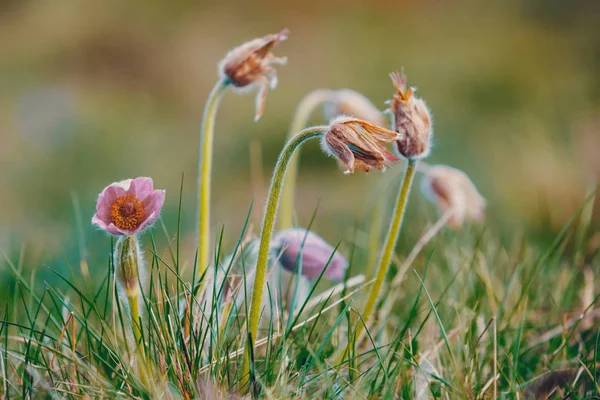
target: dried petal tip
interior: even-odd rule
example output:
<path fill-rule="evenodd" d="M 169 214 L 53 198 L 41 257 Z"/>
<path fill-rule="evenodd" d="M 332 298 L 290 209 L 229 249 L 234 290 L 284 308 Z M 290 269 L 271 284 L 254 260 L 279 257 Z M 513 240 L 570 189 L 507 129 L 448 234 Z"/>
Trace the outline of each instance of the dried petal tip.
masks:
<path fill-rule="evenodd" d="M 326 267 L 324 276 L 332 280 L 340 280 L 344 278 L 345 272 L 348 267 L 348 262 L 344 256 L 337 252 L 335 248 L 330 245 L 319 236 L 311 232 L 301 228 L 292 228 L 279 232 L 274 239 L 274 245 L 281 251 L 280 264 L 286 269 L 295 273 L 298 268 L 297 264 L 301 259 L 302 265 L 301 274 L 311 280 L 317 279 Z"/>
<path fill-rule="evenodd" d="M 416 88 L 408 88 L 406 77 L 403 72 L 390 74 L 394 86 L 396 91 L 391 101 L 389 101 L 390 107 L 387 111 L 392 115 L 393 121 L 392 125 L 395 131 L 401 134 L 402 138 L 395 143 L 398 152 L 404 157 L 410 159 L 417 159 L 426 157 L 429 153 L 431 148 L 432 126 L 430 113 L 424 101 L 414 95 Z"/>
<path fill-rule="evenodd" d="M 343 89 L 332 92 L 329 99 L 324 105 L 324 110 L 325 118 L 330 120 L 340 115 L 347 115 L 368 121 L 379 126 L 386 126 L 388 123 L 382 112 L 365 96 L 360 93 L 350 89 Z"/>
<path fill-rule="evenodd" d="M 399 159 L 384 147 L 381 143 L 391 143 L 399 139 L 399 135 L 395 132 L 385 129 L 367 121 L 345 116 L 341 116 L 333 119 L 321 141 L 321 147 L 325 153 L 336 158 L 346 166 L 345 174 L 353 174 L 355 167 L 368 173 L 372 167 L 384 171 L 386 167 Z"/>
<path fill-rule="evenodd" d="M 165 197 L 165 190 L 154 190 L 152 178 L 141 177 L 114 183 L 106 187 L 98 197 L 95 214 L 92 219 L 93 224 L 113 235 L 133 235 L 142 231 L 154 223 L 159 216 Z"/>
<path fill-rule="evenodd" d="M 464 172 L 448 166 L 442 165 L 429 166 L 425 171 L 421 183 L 421 189 L 426 198 L 436 205 L 441 215 L 452 210 L 452 215 L 448 221 L 448 225 L 454 228 L 460 228 L 465 220 L 478 221 L 484 219 L 484 210 L 486 202 L 477 190 L 474 184 Z"/>
<path fill-rule="evenodd" d="M 276 45 L 287 38 L 289 31 L 287 28 L 278 33 L 267 35 L 261 38 L 254 39 L 235 48 L 228 53 L 219 64 L 219 73 L 222 78 L 229 80 L 234 87 L 242 89 L 251 88 L 257 85 L 258 89 L 256 100 L 256 109 L 255 120 L 259 120 L 263 113 L 267 93 L 269 88 L 274 89 L 277 84 L 277 71 L 271 66 L 274 64 L 285 64 L 288 60 L 284 57 L 276 57 L 271 52 Z"/>

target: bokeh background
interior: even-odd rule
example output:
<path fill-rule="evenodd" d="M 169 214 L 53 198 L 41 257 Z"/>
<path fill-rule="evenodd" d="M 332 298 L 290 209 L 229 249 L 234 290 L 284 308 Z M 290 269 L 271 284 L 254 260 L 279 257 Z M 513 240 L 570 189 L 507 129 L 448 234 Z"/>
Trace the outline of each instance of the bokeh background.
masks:
<path fill-rule="evenodd" d="M 290 37 L 275 53 L 289 58 L 289 65 L 279 68 L 279 87 L 270 93 L 264 117 L 258 124 L 253 122 L 254 96 L 226 93 L 216 126 L 213 226 L 225 226 L 224 243 L 235 243 L 250 205 L 254 199 L 253 221 L 259 222 L 267 183 L 297 102 L 315 88 L 352 88 L 365 94 L 380 108 L 393 91 L 388 74 L 403 67 L 434 115 L 435 148 L 429 161 L 449 164 L 467 171 L 489 202 L 486 226 L 508 241 L 525 236 L 543 244 L 571 217 L 600 174 L 600 4 L 597 0 L 455 1 L 332 0 L 276 1 L 171 1 L 1 0 L 0 9 L 0 248 L 10 260 L 32 270 L 46 264 L 61 269 L 84 254 L 92 268 L 105 268 L 110 240 L 89 225 L 97 195 L 107 183 L 130 177 L 153 176 L 156 186 L 168 190 L 163 220 L 171 235 L 175 232 L 181 179 L 183 173 L 182 229 L 185 258 L 193 257 L 198 135 L 204 102 L 217 77 L 216 64 L 229 49 L 252 38 L 289 27 Z M 317 209 L 314 229 L 334 243 L 363 221 L 381 174 L 343 176 L 334 161 L 323 156 L 315 143 L 304 148 L 297 197 L 299 222 L 307 224 Z M 436 214 L 417 194 L 412 198 L 405 243 L 414 243 L 419 232 Z M 9 281 L 8 268 L 2 256 L 0 276 Z M 391 183 L 402 167 L 385 173 Z M 166 242 L 159 225 L 154 234 Z M 323 122 L 319 112 L 313 121 Z"/>

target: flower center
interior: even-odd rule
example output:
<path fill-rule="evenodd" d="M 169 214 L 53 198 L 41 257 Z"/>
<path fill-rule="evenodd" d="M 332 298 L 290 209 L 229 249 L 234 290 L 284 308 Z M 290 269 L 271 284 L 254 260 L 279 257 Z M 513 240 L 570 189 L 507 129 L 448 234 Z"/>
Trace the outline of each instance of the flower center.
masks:
<path fill-rule="evenodd" d="M 133 230 L 140 226 L 145 217 L 145 213 L 144 206 L 136 196 L 132 194 L 129 194 L 118 198 L 114 201 L 111 207 L 111 219 L 115 226 L 123 230 Z"/>

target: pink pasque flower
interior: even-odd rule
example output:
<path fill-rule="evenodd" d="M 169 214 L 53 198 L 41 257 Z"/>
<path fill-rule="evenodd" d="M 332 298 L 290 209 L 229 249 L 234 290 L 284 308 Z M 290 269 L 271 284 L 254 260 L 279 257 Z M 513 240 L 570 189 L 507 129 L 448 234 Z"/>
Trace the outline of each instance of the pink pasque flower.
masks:
<path fill-rule="evenodd" d="M 295 272 L 297 259 L 302 252 L 302 275 L 312 280 L 318 278 L 324 269 L 327 268 L 324 276 L 332 280 L 342 280 L 345 274 L 345 271 L 348 267 L 348 262 L 344 256 L 339 253 L 319 236 L 316 234 L 301 228 L 292 228 L 281 231 L 277 234 L 274 240 L 276 246 L 280 248 L 280 257 L 279 262 L 285 269 Z"/>
<path fill-rule="evenodd" d="M 92 223 L 104 230 L 115 235 L 133 235 L 142 231 L 154 223 L 159 216 L 165 197 L 165 190 L 153 190 L 153 179 L 146 177 L 140 177 L 113 183 L 106 187 L 99 196 L 97 201 L 96 212 L 92 219 Z"/>

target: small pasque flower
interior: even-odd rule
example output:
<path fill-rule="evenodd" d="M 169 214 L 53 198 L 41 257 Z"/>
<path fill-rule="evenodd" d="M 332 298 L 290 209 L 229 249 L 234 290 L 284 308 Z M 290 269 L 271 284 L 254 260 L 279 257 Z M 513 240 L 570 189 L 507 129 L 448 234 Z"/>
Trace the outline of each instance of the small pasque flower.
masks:
<path fill-rule="evenodd" d="M 442 215 L 450 210 L 453 214 L 448 221 L 448 225 L 454 228 L 459 228 L 465 220 L 479 221 L 483 219 L 486 202 L 470 179 L 463 171 L 444 165 L 435 165 L 427 168 L 424 172 L 421 183 L 421 189 L 423 193 L 431 202 L 435 203 Z"/>
<path fill-rule="evenodd" d="M 398 151 L 403 157 L 410 159 L 417 159 L 426 157 L 430 153 L 432 133 L 432 123 L 430 113 L 424 101 L 414 95 L 416 88 L 408 88 L 406 77 L 403 73 L 392 73 L 390 76 L 394 85 L 396 92 L 391 100 L 386 103 L 390 106 L 387 111 L 392 114 L 393 120 L 392 125 L 395 131 L 402 135 L 401 137 L 395 144 Z"/>
<path fill-rule="evenodd" d="M 154 223 L 159 216 L 165 197 L 165 190 L 154 190 L 152 178 L 139 177 L 114 183 L 106 187 L 99 196 L 97 201 L 96 212 L 92 219 L 92 223 L 104 230 L 114 235 L 135 235 Z"/>
<path fill-rule="evenodd" d="M 330 120 L 340 115 L 346 115 L 365 120 L 380 126 L 386 126 L 388 122 L 382 112 L 365 96 L 360 93 L 350 89 L 342 89 L 340 90 L 332 91 L 327 102 L 324 103 L 324 110 L 325 118 Z"/>
<path fill-rule="evenodd" d="M 346 167 L 345 174 L 353 173 L 355 168 L 368 172 L 372 167 L 384 171 L 386 166 L 398 160 L 391 152 L 384 147 L 381 143 L 392 143 L 400 138 L 399 134 L 364 120 L 343 116 L 332 119 L 326 132 L 321 139 L 321 146 L 324 152 L 340 160 Z"/>
<path fill-rule="evenodd" d="M 261 38 L 254 39 L 235 48 L 228 53 L 219 64 L 219 73 L 224 79 L 228 79 L 235 88 L 242 89 L 249 89 L 258 85 L 258 92 L 256 98 L 256 107 L 255 120 L 259 120 L 263 113 L 268 89 L 274 89 L 277 84 L 277 71 L 271 66 L 274 64 L 284 65 L 287 61 L 287 57 L 277 57 L 272 54 L 272 49 L 282 41 L 286 39 L 289 31 L 285 29 L 278 33 L 267 35 Z"/>
<path fill-rule="evenodd" d="M 298 265 L 300 255 L 301 257 L 301 274 L 306 277 L 312 280 L 318 278 L 326 267 L 324 276 L 332 280 L 342 280 L 348 267 L 348 262 L 344 256 L 339 253 L 330 245 L 318 235 L 312 232 L 299 228 L 291 228 L 280 232 L 275 236 L 273 243 L 275 251 L 280 252 L 280 256 L 279 263 L 286 269 L 290 271 L 295 272 L 300 269 Z"/>

